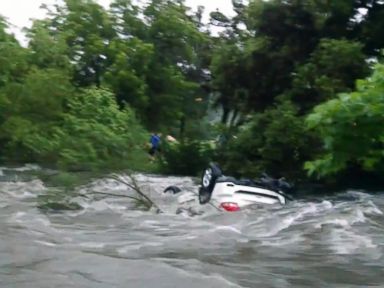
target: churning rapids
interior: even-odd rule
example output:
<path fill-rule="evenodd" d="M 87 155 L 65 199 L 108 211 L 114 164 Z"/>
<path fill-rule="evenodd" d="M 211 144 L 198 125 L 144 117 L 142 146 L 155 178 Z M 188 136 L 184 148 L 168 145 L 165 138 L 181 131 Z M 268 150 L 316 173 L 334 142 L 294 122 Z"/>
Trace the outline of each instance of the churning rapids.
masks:
<path fill-rule="evenodd" d="M 139 210 L 129 198 L 97 196 L 74 198 L 83 209 L 74 211 L 47 211 L 37 208 L 38 197 L 53 189 L 39 180 L 20 177 L 24 170 L 37 168 L 29 167 L 21 169 L 0 169 L 0 287 L 24 288 L 54 288 L 169 287 L 376 287 L 384 287 L 384 195 L 349 191 L 330 197 L 313 197 L 294 201 L 283 207 L 253 207 L 237 213 L 220 213 L 208 205 L 200 207 L 187 199 L 174 198 L 161 193 L 168 185 L 178 185 L 189 191 L 196 191 L 197 187 L 191 178 L 163 177 L 136 175 L 141 188 L 150 195 L 165 213 Z M 95 191 L 129 195 L 127 187 L 111 180 L 100 179 L 78 189 L 80 193 L 85 194 Z"/>

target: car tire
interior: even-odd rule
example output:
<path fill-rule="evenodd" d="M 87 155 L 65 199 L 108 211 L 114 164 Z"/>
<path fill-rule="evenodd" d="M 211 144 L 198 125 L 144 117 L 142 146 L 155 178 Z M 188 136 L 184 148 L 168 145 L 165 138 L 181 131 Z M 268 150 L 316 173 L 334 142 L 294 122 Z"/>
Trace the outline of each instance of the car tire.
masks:
<path fill-rule="evenodd" d="M 175 186 L 170 186 L 168 187 L 162 192 L 165 193 L 177 194 L 180 193 L 182 191 L 179 187 Z"/>
<path fill-rule="evenodd" d="M 222 176 L 222 172 L 220 168 L 215 164 L 211 163 L 204 171 L 202 176 L 201 185 L 204 189 L 211 193 L 212 192 L 215 185 L 216 181 L 218 177 Z"/>

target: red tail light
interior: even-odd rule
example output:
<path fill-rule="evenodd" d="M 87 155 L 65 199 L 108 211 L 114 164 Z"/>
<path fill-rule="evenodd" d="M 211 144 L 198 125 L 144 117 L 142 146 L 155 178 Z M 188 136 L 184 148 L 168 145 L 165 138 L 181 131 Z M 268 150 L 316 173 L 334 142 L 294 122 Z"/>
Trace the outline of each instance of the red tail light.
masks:
<path fill-rule="evenodd" d="M 229 212 L 235 212 L 240 210 L 240 208 L 237 203 L 225 202 L 224 204 L 223 202 L 220 206 L 224 209 Z"/>

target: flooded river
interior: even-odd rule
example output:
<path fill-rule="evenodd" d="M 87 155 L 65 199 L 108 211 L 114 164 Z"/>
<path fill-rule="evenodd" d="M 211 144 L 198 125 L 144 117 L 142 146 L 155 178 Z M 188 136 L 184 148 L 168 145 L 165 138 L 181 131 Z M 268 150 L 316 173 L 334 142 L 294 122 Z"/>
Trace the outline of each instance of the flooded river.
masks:
<path fill-rule="evenodd" d="M 164 177 L 136 175 L 137 183 L 158 205 L 164 213 L 141 209 L 129 198 L 108 196 L 94 192 L 122 195 L 134 195 L 125 185 L 109 179 L 99 179 L 76 189 L 83 196 L 72 199 L 82 209 L 69 211 L 42 210 L 38 208 L 38 198 L 54 189 L 38 179 L 16 176 L 22 174 L 23 170 L 38 169 L 34 166 L 20 169 L 0 169 L 0 287 L 25 288 L 53 288 L 172 287 L 263 287 L 384 287 L 384 194 L 372 194 L 355 191 L 345 191 L 331 197 L 314 197 L 292 201 L 284 207 L 254 207 L 235 213 L 222 213 L 208 205 L 200 206 L 192 199 L 197 187 L 191 178 Z M 169 185 L 177 185 L 187 192 L 178 197 L 162 194 L 163 189 Z"/>

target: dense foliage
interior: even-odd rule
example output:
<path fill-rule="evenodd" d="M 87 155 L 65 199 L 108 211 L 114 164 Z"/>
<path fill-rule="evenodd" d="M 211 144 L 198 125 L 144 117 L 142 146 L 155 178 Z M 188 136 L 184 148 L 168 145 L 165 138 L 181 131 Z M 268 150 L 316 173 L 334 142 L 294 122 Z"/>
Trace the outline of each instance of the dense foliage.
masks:
<path fill-rule="evenodd" d="M 378 0 L 367 1 L 347 0 L 270 0 L 232 1 L 235 14 L 231 18 L 218 11 L 211 12 L 210 23 L 203 23 L 204 7 L 193 10 L 187 7 L 183 0 L 152 0 L 140 5 L 130 0 L 113 0 L 108 10 L 92 0 L 66 0 L 46 8 L 47 18 L 33 21 L 32 27 L 27 30 L 28 45 L 24 48 L 8 31 L 8 23 L 0 17 L 0 156 L 2 161 L 21 162 L 37 162 L 74 170 L 152 166 L 146 153 L 149 131 L 158 131 L 175 136 L 181 143 L 163 150 L 162 170 L 170 173 L 195 174 L 211 159 L 218 161 L 228 172 L 255 177 L 265 171 L 276 176 L 284 175 L 294 179 L 305 179 L 309 174 L 324 177 L 334 176 L 356 168 L 368 174 L 382 171 L 384 163 L 381 119 L 383 86 L 380 79 L 384 75 L 382 64 L 376 64 L 372 77 L 373 63 L 380 63 L 384 29 L 384 5 Z M 215 148 L 205 147 L 205 141 L 216 141 Z"/>
<path fill-rule="evenodd" d="M 342 171 L 353 165 L 358 165 L 362 170 L 375 172 L 379 174 L 384 172 L 384 127 L 383 123 L 384 119 L 384 64 L 376 64 L 374 74 L 365 80 L 361 80 L 357 81 L 357 90 L 350 93 L 342 93 L 336 98 L 326 102 L 316 107 L 313 113 L 308 116 L 307 121 L 309 128 L 318 130 L 322 139 L 324 144 L 324 150 L 321 156 L 317 160 L 306 163 L 306 167 L 311 174 L 315 173 L 319 176 L 324 176 Z"/>
<path fill-rule="evenodd" d="M 221 155 L 225 155 L 226 160 L 225 169 L 235 175 L 248 175 L 254 177 L 258 176 L 264 172 L 272 171 L 280 176 L 290 177 L 292 179 L 296 179 L 303 178 L 304 171 L 302 165 L 303 161 L 309 157 L 313 151 L 313 146 L 316 142 L 310 133 L 303 133 L 305 129 L 304 119 L 298 115 L 298 110 L 296 106 L 289 101 L 280 101 L 276 106 L 266 110 L 264 113 L 256 114 L 249 123 L 245 126 L 223 146 Z"/>
<path fill-rule="evenodd" d="M 192 141 L 185 141 L 181 143 L 172 143 L 165 146 L 162 152 L 162 157 L 161 162 L 164 172 L 173 174 L 178 175 L 186 176 L 191 175 L 197 175 L 202 172 L 206 166 L 213 160 L 214 148 L 211 142 L 202 142 L 196 141 L 190 140 Z"/>

